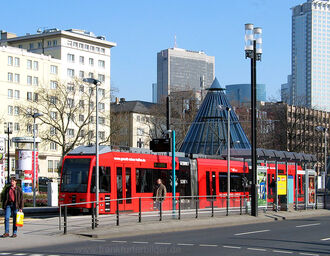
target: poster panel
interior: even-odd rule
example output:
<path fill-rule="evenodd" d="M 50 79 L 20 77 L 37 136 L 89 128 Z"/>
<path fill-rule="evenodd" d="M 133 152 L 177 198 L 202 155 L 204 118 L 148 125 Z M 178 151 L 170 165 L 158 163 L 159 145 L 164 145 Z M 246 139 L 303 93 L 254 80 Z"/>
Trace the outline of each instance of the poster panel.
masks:
<path fill-rule="evenodd" d="M 315 177 L 313 176 L 309 176 L 308 179 L 308 203 L 310 204 L 314 204 L 315 202 Z"/>
<path fill-rule="evenodd" d="M 263 166 L 258 166 L 257 169 L 257 173 L 258 191 L 258 206 L 262 206 L 266 207 L 267 205 L 267 168 Z"/>
<path fill-rule="evenodd" d="M 23 171 L 28 170 L 32 170 L 32 151 L 30 150 L 24 150 L 16 149 L 15 155 L 16 165 L 16 170 L 19 170 Z"/>
<path fill-rule="evenodd" d="M 277 180 L 277 194 L 280 195 L 285 195 L 287 194 L 287 190 L 286 185 L 287 187 L 287 180 L 286 175 L 278 175 Z"/>

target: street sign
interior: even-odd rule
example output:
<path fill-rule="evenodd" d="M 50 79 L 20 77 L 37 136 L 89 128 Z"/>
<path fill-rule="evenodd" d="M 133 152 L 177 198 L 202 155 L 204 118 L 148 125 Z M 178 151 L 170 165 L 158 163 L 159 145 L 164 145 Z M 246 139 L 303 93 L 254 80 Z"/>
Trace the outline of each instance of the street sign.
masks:
<path fill-rule="evenodd" d="M 171 150 L 171 142 L 169 138 L 165 139 L 153 139 L 150 143 L 150 150 L 152 150 L 154 152 L 170 152 Z"/>

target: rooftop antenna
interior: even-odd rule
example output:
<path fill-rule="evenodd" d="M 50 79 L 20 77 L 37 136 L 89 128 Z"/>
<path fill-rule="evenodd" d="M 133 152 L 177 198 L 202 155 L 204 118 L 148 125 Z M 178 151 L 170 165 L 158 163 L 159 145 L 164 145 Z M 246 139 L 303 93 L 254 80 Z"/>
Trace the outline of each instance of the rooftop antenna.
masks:
<path fill-rule="evenodd" d="M 174 48 L 177 48 L 177 44 L 176 35 L 174 35 Z"/>

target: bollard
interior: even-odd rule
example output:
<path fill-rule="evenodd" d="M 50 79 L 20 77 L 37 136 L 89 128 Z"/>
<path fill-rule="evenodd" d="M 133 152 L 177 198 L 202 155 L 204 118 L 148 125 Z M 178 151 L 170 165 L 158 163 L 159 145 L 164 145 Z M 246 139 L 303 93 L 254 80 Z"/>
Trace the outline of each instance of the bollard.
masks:
<path fill-rule="evenodd" d="M 181 217 L 181 199 L 179 195 L 178 201 L 179 199 L 178 206 L 178 218 L 180 221 Z"/>
<path fill-rule="evenodd" d="M 117 202 L 116 200 L 117 204 L 116 215 L 116 225 L 119 226 L 119 201 L 117 198 Z"/>
<path fill-rule="evenodd" d="M 141 223 L 142 217 L 142 208 L 141 210 L 142 206 L 141 197 L 139 199 L 139 221 L 137 222 Z"/>
<path fill-rule="evenodd" d="M 162 201 L 160 201 L 159 204 L 159 212 L 160 216 L 159 221 L 162 221 Z"/>
<path fill-rule="evenodd" d="M 242 215 L 242 196 L 240 196 L 240 215 Z"/>
<path fill-rule="evenodd" d="M 95 212 L 94 207 L 95 209 L 94 203 L 92 203 L 92 207 L 91 211 L 92 215 L 92 229 L 95 229 Z"/>
<path fill-rule="evenodd" d="M 214 217 L 214 196 L 212 197 L 211 206 L 211 217 Z"/>
<path fill-rule="evenodd" d="M 230 205 L 229 200 L 230 200 L 228 196 L 227 195 L 226 206 L 226 216 L 230 215 L 229 214 L 229 203 Z"/>
<path fill-rule="evenodd" d="M 195 218 L 198 218 L 198 197 L 196 197 L 195 205 L 196 207 L 196 214 Z"/>
<path fill-rule="evenodd" d="M 59 230 L 61 230 L 61 212 L 62 210 L 61 205 L 59 205 Z"/>
<path fill-rule="evenodd" d="M 64 209 L 64 234 L 67 234 L 67 206 L 65 206 Z"/>

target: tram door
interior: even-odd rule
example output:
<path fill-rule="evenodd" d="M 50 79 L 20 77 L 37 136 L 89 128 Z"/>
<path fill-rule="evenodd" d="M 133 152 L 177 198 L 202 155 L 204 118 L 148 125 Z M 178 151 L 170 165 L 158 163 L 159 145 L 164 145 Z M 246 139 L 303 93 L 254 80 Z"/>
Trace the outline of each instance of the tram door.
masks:
<path fill-rule="evenodd" d="M 214 172 L 206 171 L 206 194 L 210 196 L 216 195 L 216 173 Z"/>
<path fill-rule="evenodd" d="M 133 210 L 132 199 L 132 169 L 133 168 L 122 165 L 118 166 L 116 166 L 116 176 L 117 194 L 117 198 L 119 201 L 119 210 L 122 211 L 128 211 Z"/>

